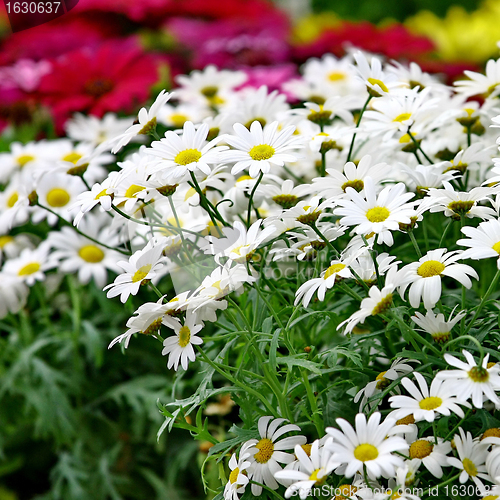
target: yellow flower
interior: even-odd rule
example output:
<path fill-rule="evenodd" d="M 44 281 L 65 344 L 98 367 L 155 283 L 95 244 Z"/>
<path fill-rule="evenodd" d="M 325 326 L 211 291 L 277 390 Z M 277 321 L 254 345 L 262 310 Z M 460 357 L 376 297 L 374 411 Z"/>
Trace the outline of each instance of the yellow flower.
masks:
<path fill-rule="evenodd" d="M 445 18 L 441 19 L 429 11 L 423 11 L 406 20 L 405 24 L 412 32 L 429 37 L 436 44 L 438 55 L 445 60 L 454 61 L 485 62 L 489 57 L 494 57 L 499 53 L 496 43 L 500 38 L 500 5 L 494 0 L 485 0 L 477 10 L 470 13 L 459 6 L 454 6 L 449 9 Z"/>

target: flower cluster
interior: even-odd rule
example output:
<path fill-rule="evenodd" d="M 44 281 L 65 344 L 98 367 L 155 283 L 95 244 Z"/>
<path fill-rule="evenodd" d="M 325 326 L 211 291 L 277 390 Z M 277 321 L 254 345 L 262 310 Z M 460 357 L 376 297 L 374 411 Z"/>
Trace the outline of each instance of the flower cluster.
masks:
<path fill-rule="evenodd" d="M 396 490 L 421 483 L 432 487 L 455 476 L 461 484 L 471 480 L 483 496 L 500 489 L 498 418 L 500 386 L 498 312 L 494 302 L 500 277 L 500 161 L 497 148 L 500 85 L 495 76 L 499 61 L 489 61 L 485 75 L 471 74 L 451 88 L 412 64 L 408 67 L 357 51 L 340 59 L 330 55 L 306 62 L 301 77 L 292 79 L 282 87 L 299 104 L 291 106 L 285 94 L 264 87 L 244 87 L 246 73 L 209 67 L 177 78 L 178 87 L 171 93 L 162 90 L 151 107 L 140 110 L 136 121 L 109 113 L 101 119 L 78 114 L 67 125 L 68 138 L 13 144 L 0 157 L 0 278 L 0 317 L 24 308 L 30 288 L 56 274 L 76 274 L 83 285 L 93 281 L 109 298 L 132 306 L 136 310 L 110 346 L 128 347 L 132 338 L 145 335 L 159 343 L 158 353 L 167 356 L 167 368 L 185 374 L 206 364 L 206 378 L 191 397 L 170 403 L 175 410 L 164 408 L 165 428 L 177 425 L 215 444 L 208 458 L 223 458 L 236 444 L 242 447 L 229 461 L 231 472 L 219 498 L 235 500 L 248 489 L 256 497 L 275 489 L 305 499 L 312 488 L 326 484 L 340 488 L 351 498 L 393 498 Z M 229 441 L 221 430 L 215 438 L 201 414 L 208 397 L 230 392 L 246 428 Z M 195 425 L 186 423 L 190 413 L 199 407 Z M 482 102 L 468 98 L 484 94 Z"/>

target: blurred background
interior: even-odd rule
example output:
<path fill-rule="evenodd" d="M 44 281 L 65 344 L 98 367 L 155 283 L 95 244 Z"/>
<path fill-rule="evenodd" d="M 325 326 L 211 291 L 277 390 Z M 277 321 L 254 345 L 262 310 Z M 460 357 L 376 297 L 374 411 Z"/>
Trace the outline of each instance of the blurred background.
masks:
<path fill-rule="evenodd" d="M 252 85 L 279 89 L 282 83 L 297 74 L 302 62 L 329 52 L 341 57 L 352 45 L 406 63 L 413 60 L 450 83 L 466 69 L 481 71 L 489 58 L 498 58 L 500 33 L 500 0 L 386 0 L 382 2 L 331 0 L 217 0 L 80 0 L 78 6 L 65 16 L 40 26 L 12 34 L 3 4 L 0 9 L 0 151 L 8 150 L 12 141 L 26 142 L 63 136 L 67 120 L 77 111 L 102 116 L 106 113 L 134 114 L 163 88 L 172 89 L 175 76 L 209 64 L 246 71 Z M 115 300 L 108 300 L 94 285 L 83 287 L 69 275 L 62 284 L 55 275 L 42 284 L 37 282 L 24 310 L 0 320 L 0 500 L 81 500 L 121 499 L 200 500 L 214 497 L 204 491 L 199 471 L 206 458 L 209 444 L 193 441 L 187 430 L 157 435 L 163 420 L 156 404 L 184 398 L 204 377 L 193 368 L 174 377 L 161 354 L 161 346 L 145 336 L 133 340 L 134 347 L 122 353 L 118 347 L 108 351 L 108 342 L 125 330 L 125 323 L 136 308 L 146 300 L 155 300 L 146 289 L 123 307 Z M 238 423 L 238 412 L 229 398 L 211 401 L 206 411 L 213 434 L 222 438 L 233 423 Z M 206 464 L 208 486 L 217 488 L 219 472 L 214 463 Z M 5 241 L 0 234 L 0 256 Z M 38 225 L 31 232 L 48 230 Z"/>

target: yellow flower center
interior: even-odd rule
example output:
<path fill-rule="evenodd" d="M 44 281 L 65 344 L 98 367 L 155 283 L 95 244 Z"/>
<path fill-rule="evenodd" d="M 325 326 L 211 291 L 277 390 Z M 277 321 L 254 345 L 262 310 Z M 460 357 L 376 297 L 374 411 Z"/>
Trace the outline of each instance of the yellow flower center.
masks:
<path fill-rule="evenodd" d="M 411 118 L 411 113 L 403 113 L 401 114 L 400 114 L 393 119 L 393 122 L 400 122 L 400 123 L 407 120 Z"/>
<path fill-rule="evenodd" d="M 159 317 L 148 325 L 148 326 L 142 333 L 146 335 L 150 335 L 158 332 L 161 326 L 163 317 Z"/>
<path fill-rule="evenodd" d="M 496 243 L 492 246 L 493 250 L 497 252 L 499 255 L 500 253 L 500 241 Z"/>
<path fill-rule="evenodd" d="M 384 376 L 387 372 L 388 371 L 384 371 L 380 373 L 379 373 L 376 378 L 377 383 L 376 388 L 381 390 L 388 386 L 390 384 L 390 380 L 386 378 Z"/>
<path fill-rule="evenodd" d="M 274 202 L 286 209 L 292 208 L 292 207 L 296 205 L 298 201 L 298 197 L 294 195 L 290 194 L 280 194 L 282 195 L 277 195 L 272 198 Z"/>
<path fill-rule="evenodd" d="M 481 441 L 482 440 L 488 437 L 495 437 L 500 438 L 500 428 L 490 428 L 486 430 L 481 437 Z"/>
<path fill-rule="evenodd" d="M 18 273 L 19 276 L 25 276 L 33 274 L 39 271 L 41 266 L 40 267 L 40 263 L 36 262 L 33 262 L 26 265 L 19 270 Z"/>
<path fill-rule="evenodd" d="M 328 80 L 334 82 L 335 82 L 347 79 L 346 78 L 346 74 L 342 72 L 338 71 L 331 71 L 327 76 Z"/>
<path fill-rule="evenodd" d="M 274 451 L 274 445 L 270 439 L 263 438 L 256 444 L 256 448 L 259 450 L 254 457 L 257 462 L 263 464 L 268 462 L 272 456 Z"/>
<path fill-rule="evenodd" d="M 383 91 L 388 93 L 389 91 L 389 89 L 387 87 L 381 80 L 372 78 L 368 78 L 368 82 L 372 85 L 378 85 Z"/>
<path fill-rule="evenodd" d="M 399 142 L 401 144 L 405 144 L 410 143 L 411 139 L 410 135 L 407 133 L 405 134 L 404 134 L 400 137 Z M 414 136 L 416 135 L 414 132 Z"/>
<path fill-rule="evenodd" d="M 182 326 L 179 331 L 179 337 L 178 342 L 179 346 L 183 348 L 187 346 L 190 342 L 191 334 L 190 330 L 188 326 Z"/>
<path fill-rule="evenodd" d="M 134 197 L 138 192 L 140 192 L 145 189 L 145 188 L 146 187 L 133 184 L 126 190 L 124 197 L 130 198 Z"/>
<path fill-rule="evenodd" d="M 198 161 L 202 157 L 202 153 L 196 149 L 186 149 L 186 150 L 179 152 L 176 156 L 174 160 L 177 164 L 185 166 Z"/>
<path fill-rule="evenodd" d="M 14 239 L 14 238 L 10 236 L 6 235 L 4 236 L 0 236 L 0 249 L 4 248 L 5 246 L 15 240 Z"/>
<path fill-rule="evenodd" d="M 371 315 L 374 316 L 382 313 L 389 309 L 392 304 L 393 300 L 393 298 L 392 294 L 389 294 L 381 300 L 373 309 Z"/>
<path fill-rule="evenodd" d="M 273 147 L 266 144 L 258 145 L 251 148 L 249 152 L 250 157 L 254 160 L 258 161 L 267 160 L 273 156 L 275 152 L 275 150 Z"/>
<path fill-rule="evenodd" d="M 418 267 L 417 272 L 418 275 L 424 278 L 432 277 L 435 276 L 440 275 L 445 268 L 445 265 L 438 261 L 434 260 L 428 260 L 423 263 Z"/>
<path fill-rule="evenodd" d="M 324 475 L 320 478 L 318 478 L 319 473 L 323 470 L 321 469 L 315 469 L 311 475 L 310 474 L 309 480 L 315 481 L 316 486 L 317 485 L 320 485 L 324 483 L 326 480 L 327 476 L 325 475 Z"/>
<path fill-rule="evenodd" d="M 406 425 L 413 424 L 415 423 L 415 419 L 412 413 L 409 415 L 396 421 L 396 425 Z"/>
<path fill-rule="evenodd" d="M 15 204 L 18 201 L 19 197 L 17 192 L 15 192 L 8 198 L 7 202 L 7 206 L 10 208 L 12 208 Z"/>
<path fill-rule="evenodd" d="M 95 245 L 87 245 L 80 248 L 78 252 L 79 256 L 85 261 L 91 263 L 96 263 L 100 262 L 104 259 L 105 255 L 101 249 Z"/>
<path fill-rule="evenodd" d="M 171 122 L 172 122 L 174 127 L 178 127 L 179 128 L 183 127 L 184 123 L 188 120 L 188 116 L 181 114 L 172 114 L 170 117 Z"/>
<path fill-rule="evenodd" d="M 328 279 L 331 276 L 341 271 L 347 267 L 343 264 L 339 263 L 338 264 L 334 264 L 329 267 L 326 271 L 324 276 L 324 280 Z"/>
<path fill-rule="evenodd" d="M 208 98 L 213 98 L 218 92 L 218 87 L 214 86 L 206 86 L 200 90 L 201 94 Z"/>
<path fill-rule="evenodd" d="M 374 223 L 381 222 L 385 221 L 390 215 L 390 211 L 386 208 L 384 207 L 378 207 L 378 206 L 370 209 L 366 212 L 366 216 L 369 221 Z"/>
<path fill-rule="evenodd" d="M 481 500 L 498 500 L 499 498 L 499 496 L 497 495 L 488 495 L 482 498 L 484 499 Z"/>
<path fill-rule="evenodd" d="M 409 451 L 409 455 L 411 459 L 417 458 L 422 459 L 426 457 L 432 453 L 434 445 L 426 440 L 420 439 L 411 444 Z"/>
<path fill-rule="evenodd" d="M 17 162 L 18 166 L 22 168 L 23 167 L 29 162 L 35 160 L 35 157 L 31 155 L 22 155 L 17 158 Z"/>
<path fill-rule="evenodd" d="M 470 476 L 476 476 L 478 471 L 475 465 L 469 458 L 466 458 L 462 461 L 464 469 L 469 475 Z"/>
<path fill-rule="evenodd" d="M 148 121 L 138 133 L 140 135 L 147 135 L 156 128 L 157 124 L 157 119 L 158 118 L 154 117 L 149 121 Z"/>
<path fill-rule="evenodd" d="M 256 117 L 247 121 L 244 125 L 247 129 L 250 129 L 251 126 L 254 121 L 256 121 L 260 123 L 263 128 L 266 125 L 267 121 L 265 118 L 261 117 Z"/>
<path fill-rule="evenodd" d="M 232 485 L 233 484 L 236 482 L 240 472 L 238 467 L 237 467 L 232 471 L 231 472 L 229 477 L 229 481 Z"/>
<path fill-rule="evenodd" d="M 357 446 L 354 451 L 354 457 L 362 462 L 366 462 L 369 461 L 374 460 L 378 457 L 379 453 L 376 447 L 371 444 L 366 443 Z"/>
<path fill-rule="evenodd" d="M 452 211 L 460 215 L 466 215 L 474 205 L 474 201 L 454 201 L 448 204 L 448 208 Z"/>
<path fill-rule="evenodd" d="M 139 268 L 134 274 L 132 278 L 132 282 L 135 283 L 143 280 L 148 274 L 152 267 L 152 266 L 153 265 L 149 264 Z"/>
<path fill-rule="evenodd" d="M 308 456 L 310 456 L 311 452 L 312 446 L 311 444 L 303 444 L 305 445 L 301 445 L 301 447 L 307 455 Z"/>
<path fill-rule="evenodd" d="M 95 196 L 95 200 L 97 200 L 104 196 L 107 196 L 107 189 L 103 189 L 100 193 Z"/>
<path fill-rule="evenodd" d="M 63 156 L 62 160 L 65 161 L 75 164 L 77 163 L 79 159 L 81 159 L 83 155 L 80 154 L 76 152 L 72 152 L 68 154 L 64 156 Z"/>
<path fill-rule="evenodd" d="M 358 192 L 359 192 L 364 189 L 364 184 L 363 180 L 357 179 L 345 182 L 341 187 L 341 189 L 345 192 L 347 187 L 350 187 L 354 189 Z"/>
<path fill-rule="evenodd" d="M 468 373 L 469 378 L 473 380 L 474 382 L 478 383 L 482 383 L 487 382 L 489 378 L 489 375 L 488 370 L 480 366 L 474 366 Z"/>
<path fill-rule="evenodd" d="M 240 176 L 237 180 L 236 183 L 242 182 L 243 181 L 252 180 L 252 177 L 248 175 L 242 175 L 244 176 Z"/>
<path fill-rule="evenodd" d="M 48 204 L 52 207 L 58 208 L 66 206 L 70 200 L 70 195 L 65 189 L 61 188 L 52 188 L 47 194 L 46 200 Z"/>
<path fill-rule="evenodd" d="M 339 491 L 339 495 L 334 496 L 334 500 L 345 500 L 349 498 L 355 494 L 357 492 L 358 488 L 352 485 L 344 484 L 341 485 L 337 487 L 337 491 Z"/>
<path fill-rule="evenodd" d="M 429 397 L 422 399 L 419 403 L 419 407 L 424 410 L 433 410 L 441 406 L 443 402 L 441 398 L 437 397 Z"/>

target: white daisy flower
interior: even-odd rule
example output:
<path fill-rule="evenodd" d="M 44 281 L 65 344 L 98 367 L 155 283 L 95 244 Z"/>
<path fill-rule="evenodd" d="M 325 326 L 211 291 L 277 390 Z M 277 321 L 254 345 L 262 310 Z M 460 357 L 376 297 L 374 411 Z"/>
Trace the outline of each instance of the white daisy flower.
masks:
<path fill-rule="evenodd" d="M 370 398 L 376 394 L 381 392 L 390 385 L 393 381 L 414 370 L 412 366 L 406 363 L 414 362 L 419 363 L 415 360 L 409 360 L 402 358 L 396 358 L 388 369 L 378 374 L 374 380 L 370 382 L 362 389 L 358 392 L 354 398 L 354 402 L 356 403 L 361 399 L 360 410 L 361 412 Z"/>
<path fill-rule="evenodd" d="M 396 284 L 389 283 L 380 290 L 377 286 L 373 285 L 369 291 L 369 296 L 363 299 L 360 305 L 360 309 L 354 313 L 347 319 L 338 325 L 337 330 L 341 330 L 345 325 L 344 334 L 351 333 L 354 328 L 357 324 L 362 323 L 370 316 L 375 316 L 384 313 L 392 306 L 393 300 L 393 294 Z"/>
<path fill-rule="evenodd" d="M 486 471 L 485 462 L 488 452 L 488 444 L 473 440 L 472 436 L 470 432 L 466 433 L 459 427 L 459 434 L 455 434 L 453 441 L 457 450 L 458 458 L 452 457 L 448 458 L 448 464 L 462 471 L 459 477 L 459 482 L 464 483 L 470 479 L 475 483 L 478 488 L 484 489 L 484 484 L 481 479 L 491 480 Z"/>
<path fill-rule="evenodd" d="M 60 172 L 55 174 L 46 174 L 39 180 L 36 190 L 39 204 L 52 210 L 55 214 L 41 208 L 36 210 L 33 214 L 32 218 L 33 222 L 37 223 L 46 218 L 50 225 L 55 225 L 58 220 L 57 214 L 67 220 L 72 220 L 74 211 L 73 205 L 79 195 L 86 190 L 85 185 L 79 177 L 71 176 Z"/>
<path fill-rule="evenodd" d="M 288 420 L 281 418 L 274 419 L 272 416 L 264 416 L 259 419 L 258 428 L 260 439 L 252 439 L 246 442 L 249 447 L 251 465 L 249 471 L 252 480 L 258 483 L 264 484 L 273 490 L 278 489 L 278 484 L 273 476 L 282 469 L 279 463 L 287 464 L 294 461 L 294 455 L 286 452 L 283 450 L 293 450 L 296 445 L 303 445 L 307 441 L 305 437 L 299 435 L 286 437 L 279 440 L 286 433 L 302 430 L 296 425 L 290 424 L 282 425 Z M 259 496 L 262 492 L 262 487 L 257 484 L 252 484 L 251 491 L 254 496 Z"/>
<path fill-rule="evenodd" d="M 21 282 L 25 283 L 29 286 L 33 286 L 36 281 L 41 281 L 45 280 L 45 271 L 49 270 L 55 267 L 55 263 L 49 258 L 49 246 L 43 242 L 38 248 L 34 249 L 25 248 L 17 258 L 7 260 L 2 268 L 2 272 L 9 277 L 14 278 Z"/>
<path fill-rule="evenodd" d="M 357 164 L 350 162 L 346 163 L 343 169 L 343 173 L 335 169 L 330 168 L 325 171 L 329 174 L 324 177 L 314 178 L 311 191 L 324 198 L 340 197 L 338 196 L 346 197 L 346 190 L 349 186 L 359 193 L 364 194 L 364 184 L 366 177 L 370 177 L 376 185 L 377 184 L 388 177 L 390 170 L 389 164 L 383 162 L 372 165 L 372 159 L 371 155 L 364 155 Z"/>
<path fill-rule="evenodd" d="M 422 299 L 426 309 L 432 309 L 440 299 L 442 291 L 441 277 L 446 276 L 451 277 L 467 288 L 471 288 L 472 284 L 469 276 L 479 279 L 478 275 L 474 269 L 468 265 L 456 263 L 462 258 L 461 252 L 447 252 L 446 248 L 441 248 L 430 251 L 417 262 L 412 263 L 405 266 L 400 270 L 402 283 L 399 287 L 399 293 L 403 297 L 407 287 L 411 285 L 409 292 L 409 299 L 410 303 L 413 308 L 418 308 Z"/>
<path fill-rule="evenodd" d="M 188 75 L 179 75 L 175 77 L 175 81 L 180 86 L 176 90 L 176 95 L 182 102 L 189 103 L 197 103 L 203 106 L 218 106 L 222 105 L 235 88 L 243 84 L 248 78 L 245 72 L 241 71 L 220 70 L 215 65 L 209 65 L 201 70 L 194 70 Z"/>
<path fill-rule="evenodd" d="M 133 118 L 119 118 L 115 113 L 107 113 L 101 118 L 91 115 L 84 115 L 80 113 L 75 113 L 72 118 L 65 123 L 65 129 L 68 137 L 76 141 L 84 142 L 94 146 L 99 145 L 124 133 L 133 123 Z"/>
<path fill-rule="evenodd" d="M 173 176 L 180 176 L 190 171 L 194 173 L 197 169 L 207 175 L 212 171 L 209 164 L 215 164 L 222 160 L 220 153 L 228 148 L 225 146 L 215 146 L 222 138 L 216 138 L 209 142 L 206 141 L 209 130 L 208 125 L 200 124 L 197 130 L 192 122 L 186 121 L 183 127 L 182 135 L 172 131 L 167 131 L 164 138 L 159 141 L 154 141 L 148 153 L 161 159 L 158 167 L 171 170 Z"/>
<path fill-rule="evenodd" d="M 226 151 L 221 154 L 221 162 L 235 162 L 230 173 L 234 175 L 248 168 L 250 176 L 256 178 L 260 173 L 268 174 L 272 165 L 282 166 L 287 162 L 293 162 L 297 160 L 297 155 L 288 152 L 303 147 L 301 136 L 293 136 L 295 126 L 289 126 L 278 132 L 279 123 L 276 121 L 264 127 L 258 121 L 254 121 L 251 125 L 249 130 L 240 123 L 235 123 L 233 127 L 236 135 L 225 135 L 224 140 L 235 149 Z"/>
<path fill-rule="evenodd" d="M 353 56 L 357 64 L 355 68 L 358 74 L 358 78 L 365 83 L 367 89 L 371 96 L 376 97 L 380 97 L 390 92 L 390 90 L 403 85 L 403 83 L 397 81 L 397 76 L 393 73 L 386 73 L 383 71 L 381 62 L 379 58 L 375 56 L 372 57 L 370 64 L 368 61 L 365 54 L 360 51 L 356 51 Z"/>
<path fill-rule="evenodd" d="M 338 464 L 330 461 L 332 450 L 325 446 L 320 447 L 320 442 L 317 440 L 312 444 L 310 454 L 306 453 L 302 446 L 298 445 L 295 446 L 295 455 L 299 462 L 298 470 L 281 470 L 275 473 L 275 479 L 293 481 L 293 482 L 287 489 L 285 493 L 285 498 L 289 498 L 298 494 L 301 500 L 305 500 L 310 495 L 311 489 L 315 486 L 322 486 L 331 472 Z"/>
<path fill-rule="evenodd" d="M 50 232 L 46 242 L 54 249 L 51 257 L 57 261 L 59 270 L 68 274 L 77 273 L 80 282 L 85 285 L 92 279 L 101 290 L 107 282 L 107 270 L 120 273 L 117 262 L 122 256 L 117 252 L 96 243 L 77 233 L 71 227 L 64 227 L 58 232 Z M 87 224 L 82 231 L 98 241 L 106 241 L 108 246 L 118 246 L 119 242 L 116 236 L 110 234 L 108 227 L 104 227 L 95 219 L 91 224 Z"/>
<path fill-rule="evenodd" d="M 11 275 L 4 271 L 0 271 L 0 319 L 2 319 L 10 313 L 17 314 L 26 304 L 30 289 L 24 282 L 19 280 L 17 276 Z"/>
<path fill-rule="evenodd" d="M 110 172 L 107 178 L 101 183 L 95 183 L 92 187 L 90 191 L 86 191 L 78 195 L 71 208 L 76 210 L 78 207 L 79 209 L 74 219 L 73 224 L 78 227 L 84 215 L 98 205 L 102 206 L 102 210 L 107 211 L 111 210 L 112 203 L 114 196 L 115 189 L 114 184 L 119 181 L 120 174 L 117 172 Z"/>
<path fill-rule="evenodd" d="M 254 121 L 258 121 L 262 127 L 277 120 L 286 113 L 289 109 L 286 95 L 280 93 L 276 90 L 269 92 L 267 86 L 262 86 L 257 89 L 248 87 L 239 92 L 224 109 L 224 115 L 228 116 L 227 124 L 231 123 L 233 124 L 238 123 L 243 124 L 248 130 Z"/>
<path fill-rule="evenodd" d="M 431 112 L 436 108 L 439 99 L 430 97 L 431 89 L 425 89 L 421 91 L 418 89 L 406 89 L 399 94 L 390 94 L 375 100 L 370 109 L 365 112 L 363 116 L 363 129 L 371 133 L 380 134 L 384 133 L 383 140 L 388 140 L 394 136 L 397 132 L 407 133 L 409 126 L 421 134 L 422 127 L 426 125 L 436 114 Z"/>
<path fill-rule="evenodd" d="M 281 185 L 269 184 L 259 184 L 257 191 L 261 192 L 265 195 L 272 198 L 273 201 L 285 209 L 289 209 L 296 205 L 300 198 L 308 194 L 309 190 L 307 185 L 299 185 L 294 187 L 294 183 L 291 179 L 287 179 L 283 182 L 280 178 Z"/>
<path fill-rule="evenodd" d="M 239 495 L 245 492 L 246 487 L 249 482 L 248 473 L 247 471 L 251 464 L 248 458 L 250 454 L 248 451 L 248 446 L 242 446 L 242 447 L 239 453 L 239 459 L 234 452 L 229 461 L 229 467 L 231 471 L 228 482 L 226 484 L 223 495 L 224 500 L 239 500 Z"/>
<path fill-rule="evenodd" d="M 412 414 L 416 422 L 424 420 L 428 422 L 432 422 L 438 417 L 437 413 L 448 417 L 452 412 L 463 418 L 465 414 L 458 404 L 471 408 L 469 404 L 457 399 L 443 382 L 443 380 L 436 378 L 431 383 L 430 390 L 424 377 L 419 373 L 415 371 L 414 376 L 418 383 L 419 387 L 408 378 L 403 378 L 401 383 L 412 397 L 401 395 L 390 396 L 389 401 L 392 408 L 398 408 L 389 415 L 397 420 Z"/>
<path fill-rule="evenodd" d="M 173 93 L 166 92 L 166 90 L 162 90 L 148 110 L 145 107 L 141 108 L 138 114 L 138 123 L 132 125 L 122 134 L 111 139 L 108 141 L 114 144 L 112 151 L 115 154 L 123 147 L 131 141 L 136 135 L 146 135 L 156 129 L 158 113 L 162 107 L 173 95 Z M 103 143 L 102 146 L 108 145 L 107 143 Z"/>
<path fill-rule="evenodd" d="M 334 440 L 328 444 L 333 453 L 330 461 L 347 465 L 344 473 L 345 477 L 352 477 L 356 472 L 363 473 L 365 467 L 368 475 L 372 480 L 382 476 L 388 478 L 394 476 L 396 468 L 403 465 L 403 459 L 392 452 L 402 452 L 408 450 L 408 444 L 401 436 L 388 436 L 390 431 L 395 425 L 395 420 L 387 418 L 380 424 L 381 416 L 380 412 L 374 412 L 367 422 L 365 414 L 360 413 L 355 416 L 355 430 L 349 422 L 341 418 L 335 419 L 342 431 L 330 427 L 325 430 Z"/>
<path fill-rule="evenodd" d="M 345 279 L 352 278 L 352 274 L 349 268 L 350 262 L 349 260 L 332 260 L 329 267 L 321 273 L 320 277 L 311 279 L 302 284 L 296 292 L 295 297 L 294 305 L 298 304 L 302 301 L 304 307 L 308 306 L 314 294 L 317 292 L 318 300 L 323 301 L 327 290 L 331 289 L 339 279 L 343 278 Z"/>
<path fill-rule="evenodd" d="M 133 316 L 129 318 L 126 324 L 128 330 L 114 339 L 109 345 L 108 349 L 119 343 L 123 343 L 125 348 L 129 346 L 130 338 L 137 333 L 147 335 L 151 335 L 158 339 L 158 333 L 168 311 L 172 309 L 172 303 L 163 304 L 163 297 L 154 303 L 146 303 L 142 305 L 135 311 Z M 178 318 L 169 317 L 169 325 L 173 326 L 179 322 Z"/>
<path fill-rule="evenodd" d="M 196 335 L 203 328 L 203 324 L 197 324 L 197 316 L 194 314 L 188 314 L 182 326 L 180 323 L 174 325 L 175 336 L 170 336 L 164 340 L 163 345 L 162 355 L 169 355 L 167 366 L 168 370 L 172 368 L 177 371 L 180 364 L 184 370 L 187 370 L 189 361 L 194 361 L 196 356 L 194 350 L 193 345 L 201 345 L 204 341 Z"/>
<path fill-rule="evenodd" d="M 409 186 L 411 190 L 422 196 L 424 196 L 430 188 L 440 188 L 443 186 L 443 182 L 453 180 L 460 173 L 456 170 L 451 170 L 443 171 L 451 166 L 450 162 L 445 161 L 437 164 L 429 165 L 417 165 L 413 168 L 403 164 L 400 164 L 405 174 L 409 177 L 408 181 L 405 181 Z"/>
<path fill-rule="evenodd" d="M 418 460 L 419 465 L 421 462 L 427 470 L 436 478 L 441 478 L 443 475 L 442 467 L 449 467 L 448 456 L 452 449 L 451 443 L 438 437 L 436 442 L 436 437 L 432 436 L 430 437 L 421 438 L 411 443 L 409 450 L 409 455 L 412 460 Z"/>
<path fill-rule="evenodd" d="M 461 216 L 465 216 L 469 218 L 478 217 L 485 219 L 490 219 L 496 215 L 495 211 L 491 208 L 478 205 L 478 201 L 488 200 L 491 193 L 491 189 L 486 187 L 476 187 L 467 192 L 457 192 L 449 182 L 443 180 L 444 189 L 439 189 L 431 188 L 428 192 L 428 198 L 426 198 L 426 202 L 430 208 L 430 212 L 440 212 L 444 211 L 445 216 L 460 220 Z"/>
<path fill-rule="evenodd" d="M 440 371 L 436 376 L 437 379 L 445 380 L 447 387 L 460 401 L 465 401 L 471 398 L 473 405 L 477 408 L 483 408 L 483 395 L 497 406 L 500 405 L 500 400 L 494 392 L 500 390 L 500 369 L 496 363 L 488 369 L 488 363 L 489 353 L 484 358 L 481 366 L 477 365 L 475 360 L 469 351 L 461 350 L 466 359 L 467 363 L 460 360 L 448 353 L 444 353 L 444 358 L 447 363 L 459 369 Z"/>
<path fill-rule="evenodd" d="M 438 343 L 446 343 L 450 338 L 452 328 L 466 315 L 466 312 L 459 312 L 452 320 L 453 310 L 447 321 L 442 313 L 436 314 L 431 310 L 427 310 L 425 316 L 419 312 L 415 312 L 415 316 L 410 317 L 414 323 L 421 327 L 422 330 L 432 335 L 434 341 Z"/>
<path fill-rule="evenodd" d="M 114 283 L 105 286 L 103 290 L 108 290 L 107 297 L 110 298 L 120 295 L 121 302 L 125 303 L 129 296 L 137 294 L 141 285 L 146 283 L 157 275 L 159 270 L 163 267 L 163 262 L 162 252 L 164 247 L 161 241 L 154 241 L 152 240 L 141 250 L 136 251 L 129 259 L 129 261 L 120 261 L 116 264 L 125 272 L 115 278 Z"/>
<path fill-rule="evenodd" d="M 500 269 L 500 219 L 492 219 L 479 224 L 478 228 L 467 226 L 463 227 L 461 230 L 469 239 L 459 239 L 456 244 L 468 247 L 462 255 L 462 259 L 469 259 L 478 260 L 488 258 L 497 258 L 497 268 Z"/>
<path fill-rule="evenodd" d="M 457 91 L 465 96 L 470 97 L 476 95 L 485 94 L 492 99 L 500 93 L 500 59 L 496 60 L 489 59 L 486 65 L 485 74 L 478 73 L 471 71 L 465 69 L 464 73 L 470 79 L 455 81 L 454 84 L 457 88 Z"/>
<path fill-rule="evenodd" d="M 392 247 L 394 241 L 391 231 L 399 231 L 399 224 L 411 224 L 411 217 L 416 216 L 413 203 L 406 203 L 415 195 L 411 193 L 405 193 L 406 186 L 402 183 L 391 186 L 387 186 L 377 195 L 374 181 L 370 177 L 366 177 L 364 183 L 364 197 L 351 187 L 346 187 L 346 194 L 349 199 L 340 199 L 335 202 L 342 207 L 334 210 L 335 215 L 342 216 L 340 223 L 347 226 L 356 226 L 355 230 L 357 234 L 364 235 L 374 233 L 378 235 L 377 243 L 384 243 Z"/>

